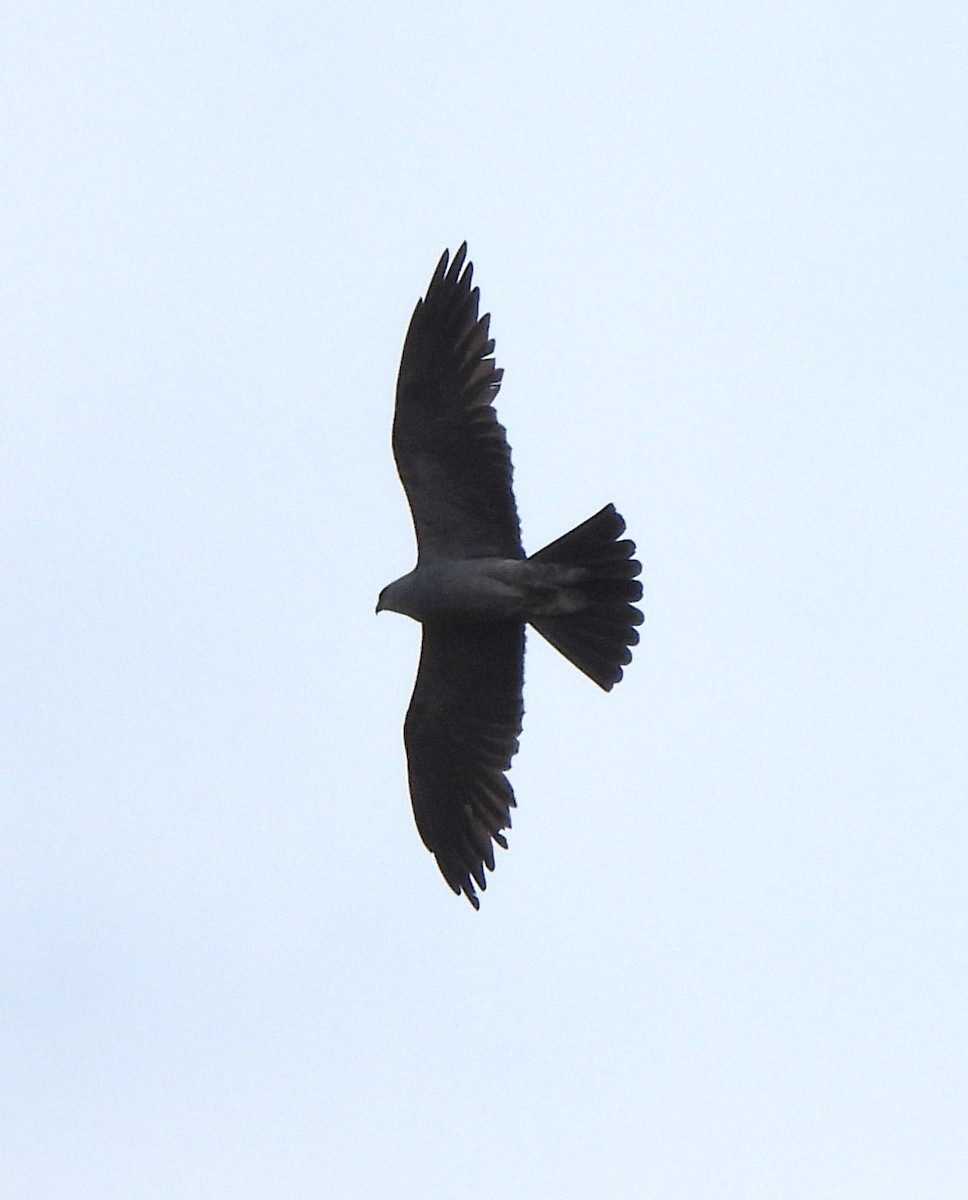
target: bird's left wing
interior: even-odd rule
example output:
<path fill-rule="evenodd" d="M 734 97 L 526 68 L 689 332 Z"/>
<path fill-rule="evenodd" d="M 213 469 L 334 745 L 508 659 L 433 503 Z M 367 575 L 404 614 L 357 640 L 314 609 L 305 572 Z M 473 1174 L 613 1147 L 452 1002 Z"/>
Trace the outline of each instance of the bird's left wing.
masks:
<path fill-rule="evenodd" d="M 416 305 L 405 340 L 397 385 L 393 435 L 394 458 L 412 511 L 420 561 L 444 558 L 523 557 L 519 524 L 513 495 L 510 453 L 503 426 L 498 422 L 493 406 L 502 376 L 493 359 L 494 342 L 489 337 L 489 316 L 479 317 L 479 291 L 471 288 L 472 264 L 465 264 L 466 244 L 461 246 L 448 267 L 448 252 L 443 254 L 424 298 Z"/>
<path fill-rule="evenodd" d="M 424 623 L 419 671 L 404 728 L 411 796 L 416 825 L 424 843 L 435 856 L 442 875 L 456 894 L 463 892 L 476 909 L 480 905 L 473 884 L 486 888 L 485 867 L 494 870 L 493 842 L 507 848 L 502 830 L 510 827 L 514 795 L 505 774 L 517 749 L 523 714 L 522 692 L 524 643 L 524 627 L 515 623 Z"/>

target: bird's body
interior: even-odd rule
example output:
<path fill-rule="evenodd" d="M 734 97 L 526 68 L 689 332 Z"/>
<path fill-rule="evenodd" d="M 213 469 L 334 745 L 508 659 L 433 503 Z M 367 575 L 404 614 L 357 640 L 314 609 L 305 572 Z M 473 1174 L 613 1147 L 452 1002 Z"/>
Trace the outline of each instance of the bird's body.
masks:
<path fill-rule="evenodd" d="M 381 594 L 379 608 L 404 614 L 420 622 L 501 620 L 525 622 L 539 616 L 558 616 L 580 611 L 584 603 L 580 590 L 570 591 L 568 585 L 579 585 L 582 578 L 581 568 L 545 564 L 524 559 L 481 558 L 461 560 L 434 560 L 418 567 L 385 588 Z"/>
<path fill-rule="evenodd" d="M 515 797 L 506 776 L 521 733 L 524 625 L 530 624 L 604 690 L 610 690 L 630 660 L 642 614 L 633 604 L 642 594 L 633 542 L 620 539 L 626 523 L 611 504 L 533 556 L 525 557 L 511 484 L 510 450 L 492 405 L 503 375 L 494 363 L 487 316 L 481 318 L 464 245 L 449 265 L 446 251 L 411 320 L 401 360 L 393 434 L 394 455 L 412 511 L 418 546 L 417 567 L 382 590 L 376 609 L 400 612 L 422 622 L 423 638 L 418 675 L 404 728 L 411 796 L 418 831 L 451 888 L 479 906 L 473 883 L 486 887 L 484 868 L 494 869 L 493 843 L 503 846 Z"/>

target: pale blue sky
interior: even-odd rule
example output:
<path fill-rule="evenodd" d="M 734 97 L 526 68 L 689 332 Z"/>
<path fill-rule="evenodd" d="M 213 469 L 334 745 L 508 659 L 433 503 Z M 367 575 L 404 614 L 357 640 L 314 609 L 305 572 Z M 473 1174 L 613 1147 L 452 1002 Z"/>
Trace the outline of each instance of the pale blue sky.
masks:
<path fill-rule="evenodd" d="M 420 4 L 87 5 L 15 0 L 0 13 L 3 597 L 0 710 L 0 1191 L 19 1200 L 373 1200 L 486 1194 L 508 1200 L 812 1200 L 968 1195 L 968 634 L 968 408 L 966 404 L 968 16 L 963 4 Z M 420 639 L 408 620 L 372 612 L 379 587 L 413 565 L 413 535 L 388 448 L 393 386 L 405 325 L 442 249 L 467 238 L 506 377 L 498 409 L 510 433 L 526 547 L 534 550 L 611 500 L 625 513 L 645 566 L 647 625 L 627 680 L 608 696 L 532 637 L 514 827 L 478 913 L 449 893 L 412 827 L 400 736 Z"/>

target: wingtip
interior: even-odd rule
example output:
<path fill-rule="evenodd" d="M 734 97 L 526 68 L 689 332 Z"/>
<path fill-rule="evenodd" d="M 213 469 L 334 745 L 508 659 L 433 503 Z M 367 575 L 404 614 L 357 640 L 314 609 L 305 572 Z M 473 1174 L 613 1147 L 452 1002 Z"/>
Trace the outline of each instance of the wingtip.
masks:
<path fill-rule="evenodd" d="M 450 249 L 445 249 L 442 253 L 428 287 L 428 295 L 446 280 L 453 285 L 462 287 L 465 291 L 469 292 L 473 275 L 473 264 L 466 261 L 468 248 L 465 240 L 451 258 Z"/>
<path fill-rule="evenodd" d="M 473 883 L 469 877 L 462 882 L 454 881 L 445 877 L 445 881 L 456 896 L 463 895 L 477 912 L 480 910 L 480 899 L 475 891 Z M 483 891 L 486 887 L 486 882 L 481 885 Z"/>
<path fill-rule="evenodd" d="M 430 285 L 431 287 L 443 279 L 446 276 L 450 255 L 449 249 L 445 249 L 442 254 L 435 269 Z"/>
<path fill-rule="evenodd" d="M 469 291 L 473 273 L 473 263 L 466 262 L 467 254 L 467 242 L 464 241 L 454 255 L 447 273 L 447 278 L 456 284 L 460 284 L 465 290 Z"/>

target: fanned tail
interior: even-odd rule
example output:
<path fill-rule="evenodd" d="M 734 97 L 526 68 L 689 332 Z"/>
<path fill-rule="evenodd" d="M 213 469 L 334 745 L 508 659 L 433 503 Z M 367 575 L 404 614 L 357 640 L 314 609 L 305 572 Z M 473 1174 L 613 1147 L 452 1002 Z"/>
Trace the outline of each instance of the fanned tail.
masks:
<path fill-rule="evenodd" d="M 619 540 L 626 527 L 625 521 L 611 503 L 598 513 L 530 557 L 529 561 L 578 569 L 576 578 L 570 578 L 567 587 L 579 611 L 531 619 L 531 625 L 563 655 L 604 690 L 609 690 L 623 677 L 623 667 L 631 663 L 631 648 L 640 641 L 636 626 L 643 622 L 643 614 L 631 603 L 641 598 L 643 588 L 637 577 L 641 571 L 641 564 L 633 558 L 635 543 L 629 539 Z"/>

